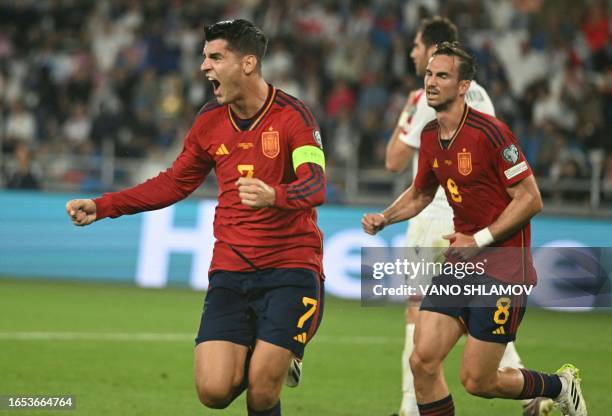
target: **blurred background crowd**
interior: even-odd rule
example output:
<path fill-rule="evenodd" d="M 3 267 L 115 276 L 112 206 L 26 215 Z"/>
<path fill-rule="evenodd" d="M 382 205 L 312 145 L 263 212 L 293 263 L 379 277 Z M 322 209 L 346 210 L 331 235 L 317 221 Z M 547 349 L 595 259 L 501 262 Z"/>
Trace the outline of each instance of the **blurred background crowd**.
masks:
<path fill-rule="evenodd" d="M 508 123 L 515 132 L 541 184 L 548 207 L 574 207 L 584 213 L 609 212 L 612 205 L 612 82 L 611 3 L 598 0 L 331 0 L 323 1 L 295 0 L 172 1 L 158 0 L 3 0 L 0 5 L 0 185 L 6 188 L 91 191 L 98 192 L 120 188 L 146 179 L 166 167 L 180 151 L 182 140 L 200 106 L 213 97 L 200 71 L 204 25 L 238 17 L 255 21 L 269 37 L 268 55 L 264 61 L 264 77 L 278 87 L 301 98 L 311 108 L 321 127 L 330 175 L 329 200 L 338 203 L 375 202 L 386 204 L 409 182 L 409 175 L 397 176 L 384 171 L 384 150 L 409 92 L 423 84 L 416 78 L 409 54 L 420 18 L 437 14 L 449 17 L 459 28 L 462 41 L 479 60 L 478 81 L 489 91 L 499 118 Z M 214 192 L 214 181 L 208 181 L 203 191 Z"/>

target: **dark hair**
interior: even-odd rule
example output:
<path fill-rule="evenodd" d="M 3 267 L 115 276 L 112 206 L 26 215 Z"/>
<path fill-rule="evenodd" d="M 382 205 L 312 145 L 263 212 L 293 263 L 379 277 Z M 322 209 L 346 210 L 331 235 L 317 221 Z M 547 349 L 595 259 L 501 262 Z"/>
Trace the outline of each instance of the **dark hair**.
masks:
<path fill-rule="evenodd" d="M 427 18 L 422 21 L 418 30 L 421 34 L 422 41 L 427 48 L 445 42 L 454 42 L 458 41 L 458 32 L 457 28 L 449 19 L 436 16 L 435 17 Z"/>
<path fill-rule="evenodd" d="M 249 21 L 242 19 L 237 19 L 218 22 L 205 28 L 205 41 L 211 41 L 217 39 L 223 39 L 227 41 L 229 49 L 242 55 L 252 54 L 256 56 L 258 69 L 261 69 L 261 63 L 266 51 L 268 41 L 262 30 Z"/>
<path fill-rule="evenodd" d="M 432 56 L 444 55 L 449 56 L 455 56 L 460 59 L 459 70 L 459 80 L 473 80 L 476 74 L 476 59 L 466 51 L 460 47 L 459 42 L 443 42 L 437 46 L 437 49 Z"/>

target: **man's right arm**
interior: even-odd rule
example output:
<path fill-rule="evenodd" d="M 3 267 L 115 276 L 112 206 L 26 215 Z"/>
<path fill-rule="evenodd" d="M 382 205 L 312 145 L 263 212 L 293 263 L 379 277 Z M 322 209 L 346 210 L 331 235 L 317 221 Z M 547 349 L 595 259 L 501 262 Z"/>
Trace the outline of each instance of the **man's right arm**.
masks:
<path fill-rule="evenodd" d="M 431 203 L 437 190 L 438 184 L 434 185 L 422 190 L 413 185 L 405 191 L 388 207 L 382 213 L 365 214 L 362 220 L 362 227 L 366 233 L 373 235 L 380 231 L 388 225 L 407 220 L 417 215 L 426 207 Z"/>
<path fill-rule="evenodd" d="M 417 215 L 432 202 L 434 198 L 439 185 L 438 180 L 430 164 L 431 157 L 426 149 L 421 148 L 422 155 L 419 158 L 418 171 L 412 185 L 405 191 L 387 208 L 382 213 L 369 214 L 365 214 L 362 220 L 362 227 L 366 233 L 373 235 L 382 230 L 385 226 L 412 218 Z"/>
<path fill-rule="evenodd" d="M 124 215 L 164 208 L 185 198 L 200 186 L 213 166 L 213 162 L 209 155 L 200 148 L 195 134 L 192 129 L 185 140 L 184 148 L 171 167 L 157 176 L 131 188 L 117 192 L 107 193 L 101 197 L 91 200 L 85 199 L 69 201 L 66 206 L 67 212 L 75 225 L 88 225 L 94 221 L 109 217 L 115 218 Z"/>

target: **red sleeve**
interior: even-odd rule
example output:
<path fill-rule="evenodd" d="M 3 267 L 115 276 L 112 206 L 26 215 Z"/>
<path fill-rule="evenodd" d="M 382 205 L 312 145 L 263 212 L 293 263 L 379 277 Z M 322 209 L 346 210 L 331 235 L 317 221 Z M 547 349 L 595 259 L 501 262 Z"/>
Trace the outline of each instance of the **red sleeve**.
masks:
<path fill-rule="evenodd" d="M 131 188 L 116 192 L 104 194 L 102 197 L 94 199 L 97 209 L 97 219 L 108 217 L 114 218 L 124 215 L 164 208 L 183 199 L 200 186 L 213 166 L 213 161 L 207 153 L 199 146 L 194 126 L 186 137 L 183 149 L 171 167 L 157 176 Z"/>
<path fill-rule="evenodd" d="M 491 156 L 495 171 L 502 184 L 507 188 L 519 182 L 532 174 L 531 168 L 527 162 L 516 138 L 507 126 L 503 125 L 498 127 L 502 134 L 503 145 L 495 147 L 491 146 L 489 141 L 485 140 L 486 145 Z"/>
<path fill-rule="evenodd" d="M 275 186 L 276 197 L 275 206 L 285 209 L 298 209 L 311 208 L 323 204 L 325 199 L 326 185 L 326 179 L 324 171 L 319 165 L 312 163 L 304 163 L 299 166 L 296 172 L 297 180 L 287 184 L 283 184 Z"/>
<path fill-rule="evenodd" d="M 326 175 L 323 167 L 315 163 L 306 162 L 295 167 L 296 180 L 290 183 L 275 186 L 276 197 L 275 206 L 285 209 L 305 209 L 320 205 L 324 202 L 326 191 Z M 319 127 L 309 110 L 305 106 L 302 113 L 292 112 L 287 123 L 287 133 L 290 155 L 298 148 L 304 146 L 315 146 L 322 149 L 322 142 Z"/>
<path fill-rule="evenodd" d="M 303 107 L 303 112 L 298 113 L 294 112 L 289 113 L 286 126 L 287 130 L 287 134 L 290 150 L 292 151 L 301 146 L 308 145 L 316 146 L 323 149 L 322 141 L 319 126 L 314 117 L 306 107 Z"/>
<path fill-rule="evenodd" d="M 421 134 L 421 147 L 418 156 L 418 168 L 416 176 L 413 183 L 418 190 L 423 191 L 439 186 L 439 182 L 432 168 L 429 154 L 425 145 L 426 140 Z"/>

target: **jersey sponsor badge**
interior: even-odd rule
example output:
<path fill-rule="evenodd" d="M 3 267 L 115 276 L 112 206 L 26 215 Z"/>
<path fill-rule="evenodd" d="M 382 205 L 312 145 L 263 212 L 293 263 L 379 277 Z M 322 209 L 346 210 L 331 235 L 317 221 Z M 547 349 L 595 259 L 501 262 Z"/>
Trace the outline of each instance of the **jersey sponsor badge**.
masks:
<path fill-rule="evenodd" d="M 514 144 L 511 144 L 511 145 L 503 149 L 502 153 L 503 159 L 512 164 L 516 164 L 519 158 L 519 152 L 517 148 Z"/>
<path fill-rule="evenodd" d="M 274 158 L 279 155 L 280 149 L 280 145 L 279 132 L 275 131 L 267 131 L 262 133 L 261 139 L 262 147 L 262 151 L 265 156 L 269 158 Z"/>
<path fill-rule="evenodd" d="M 322 150 L 323 147 L 321 134 L 319 130 L 313 130 L 313 137 L 315 141 Z"/>
<path fill-rule="evenodd" d="M 465 176 L 469 175 L 472 171 L 471 154 L 470 152 L 466 152 L 466 149 L 463 149 L 463 152 L 459 152 L 457 155 L 458 161 L 458 169 L 459 173 Z"/>

